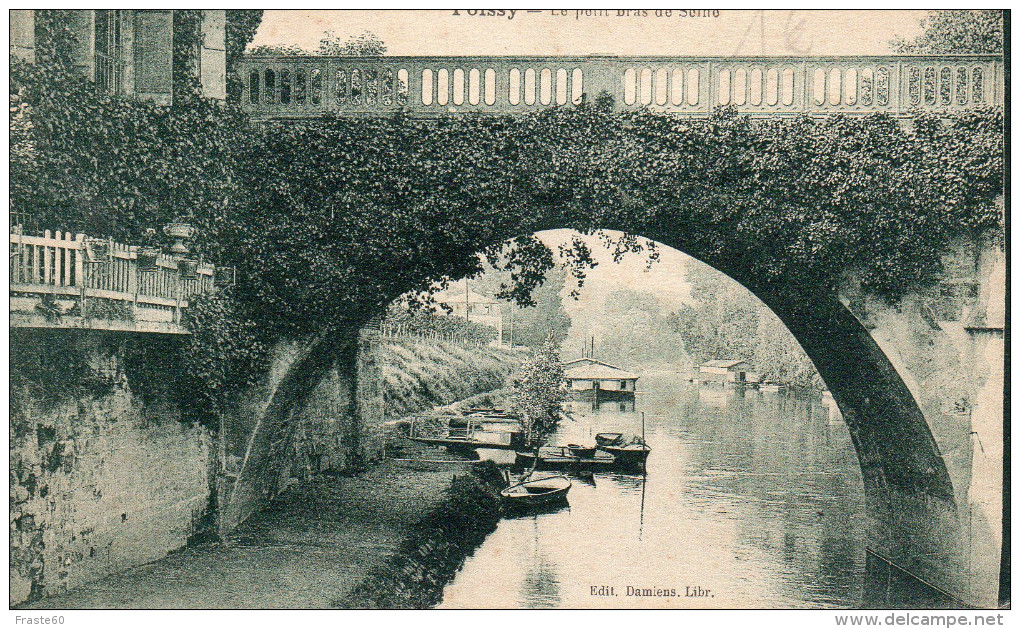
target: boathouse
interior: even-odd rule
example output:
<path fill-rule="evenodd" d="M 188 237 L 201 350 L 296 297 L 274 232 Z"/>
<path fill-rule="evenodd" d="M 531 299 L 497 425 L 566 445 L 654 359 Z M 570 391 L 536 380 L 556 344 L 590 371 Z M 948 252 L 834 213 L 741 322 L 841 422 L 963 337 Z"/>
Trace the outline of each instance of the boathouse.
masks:
<path fill-rule="evenodd" d="M 610 364 L 591 358 L 581 358 L 563 364 L 565 378 L 569 389 L 573 391 L 585 391 L 589 390 L 606 391 L 621 391 L 633 393 L 636 388 L 637 375 Z"/>
<path fill-rule="evenodd" d="M 728 383 L 744 383 L 752 379 L 756 380 L 756 377 L 749 378 L 749 366 L 748 362 L 737 359 L 724 359 L 722 360 L 711 360 L 704 363 L 699 367 L 699 380 L 703 382 Z"/>

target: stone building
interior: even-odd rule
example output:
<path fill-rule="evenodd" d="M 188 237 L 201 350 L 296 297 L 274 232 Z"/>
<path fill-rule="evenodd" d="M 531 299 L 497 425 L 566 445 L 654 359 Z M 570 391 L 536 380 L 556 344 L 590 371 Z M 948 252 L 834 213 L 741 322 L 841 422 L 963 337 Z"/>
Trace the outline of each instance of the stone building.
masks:
<path fill-rule="evenodd" d="M 71 54 L 74 66 L 102 89 L 111 94 L 150 100 L 162 104 L 171 104 L 173 96 L 174 21 L 176 10 L 97 9 L 65 11 L 70 17 L 69 27 L 74 35 Z M 214 10 L 202 10 L 190 71 L 195 73 L 203 96 L 216 99 L 226 99 L 225 9 Z M 44 39 L 39 31 L 41 25 L 36 10 L 10 10 L 10 48 L 12 54 L 30 63 L 35 63 L 38 55 L 37 44 Z"/>
<path fill-rule="evenodd" d="M 497 342 L 502 344 L 504 323 L 503 318 L 502 305 L 496 300 L 469 289 L 466 279 L 447 290 L 434 295 L 435 302 L 450 308 L 449 314 L 460 317 L 472 322 L 494 328 L 497 332 Z"/>

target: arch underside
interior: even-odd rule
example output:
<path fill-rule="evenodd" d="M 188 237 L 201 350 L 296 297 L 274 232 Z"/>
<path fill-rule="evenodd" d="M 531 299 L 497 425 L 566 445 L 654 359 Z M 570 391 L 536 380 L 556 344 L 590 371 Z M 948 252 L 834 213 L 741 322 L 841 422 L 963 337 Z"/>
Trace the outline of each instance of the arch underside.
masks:
<path fill-rule="evenodd" d="M 682 234 L 669 229 L 645 230 L 641 235 L 689 254 L 729 275 L 758 297 L 782 320 L 808 355 L 829 388 L 844 417 L 858 456 L 864 481 L 869 551 L 891 564 L 954 597 L 966 601 L 966 568 L 963 564 L 958 510 L 948 470 L 924 415 L 899 374 L 866 329 L 835 295 L 806 291 L 797 286 L 772 283 L 766 287 L 741 270 L 740 264 L 687 248 Z M 335 365 L 356 360 L 348 350 L 357 343 L 341 342 L 334 334 L 311 345 L 288 377 L 268 405 L 259 426 L 266 434 L 252 436 L 252 443 L 276 444 L 275 451 L 288 442 L 296 426 L 290 419 L 316 375 Z M 256 480 L 267 471 L 254 456 L 234 484 L 235 492 L 257 484 L 268 497 L 274 484 Z M 492 240 L 464 250 L 480 251 L 519 235 L 490 235 Z M 526 227 L 528 235 L 553 226 Z M 379 303 L 389 303 L 401 293 L 385 296 Z M 454 254 L 450 264 L 460 264 Z"/>

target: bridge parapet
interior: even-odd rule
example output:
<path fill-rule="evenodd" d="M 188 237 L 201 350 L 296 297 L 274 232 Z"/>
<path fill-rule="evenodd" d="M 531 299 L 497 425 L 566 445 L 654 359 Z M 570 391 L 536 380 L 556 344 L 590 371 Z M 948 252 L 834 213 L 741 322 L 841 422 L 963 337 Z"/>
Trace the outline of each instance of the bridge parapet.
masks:
<path fill-rule="evenodd" d="M 10 326 L 25 328 L 71 328 L 182 334 L 189 333 L 181 324 L 181 311 L 189 305 L 188 299 L 194 295 L 215 290 L 215 266 L 200 263 L 182 274 L 178 258 L 161 254 L 144 267 L 139 264 L 139 247 L 103 240 L 102 251 L 98 256 L 86 235 L 46 231 L 39 235 L 26 235 L 16 228 L 10 235 Z"/>
<path fill-rule="evenodd" d="M 382 116 L 402 109 L 420 117 L 464 112 L 503 113 L 522 112 L 589 101 L 604 92 L 611 96 L 617 109 L 647 108 L 693 116 L 707 116 L 718 106 L 733 104 L 742 113 L 764 117 L 839 113 L 855 115 L 883 112 L 906 117 L 920 110 L 953 111 L 1003 103 L 1003 58 L 987 54 L 932 56 L 778 57 L 627 57 L 605 56 L 555 57 L 414 57 L 248 56 L 238 64 L 243 83 L 242 107 L 256 118 L 300 118 L 327 115 Z"/>

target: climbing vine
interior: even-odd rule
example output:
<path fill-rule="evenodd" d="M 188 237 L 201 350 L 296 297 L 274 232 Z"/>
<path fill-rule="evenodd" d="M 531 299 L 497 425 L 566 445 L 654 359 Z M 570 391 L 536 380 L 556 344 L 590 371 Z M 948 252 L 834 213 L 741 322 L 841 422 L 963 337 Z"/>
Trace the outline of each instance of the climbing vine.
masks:
<path fill-rule="evenodd" d="M 523 303 L 551 265 L 549 252 L 530 234 L 547 228 L 616 229 L 674 246 L 759 289 L 830 293 L 852 271 L 868 290 L 892 300 L 939 277 L 941 252 L 951 238 L 991 231 L 1002 234 L 1003 111 L 990 109 L 939 116 L 920 114 L 908 126 L 886 115 L 754 120 L 727 109 L 699 121 L 650 111 L 614 112 L 604 96 L 580 107 L 554 108 L 526 115 L 467 116 L 419 119 L 400 113 L 384 118 L 337 118 L 252 126 L 236 108 L 198 98 L 182 99 L 173 108 L 103 95 L 61 63 L 28 65 L 12 60 L 11 209 L 33 214 L 40 225 L 140 243 L 146 229 L 182 219 L 200 228 L 199 251 L 212 261 L 239 267 L 239 282 L 231 295 L 194 308 L 196 372 L 209 389 L 224 391 L 240 385 L 240 375 L 261 359 L 270 339 L 328 329 L 354 329 L 405 291 L 426 289 L 436 278 L 468 276 L 482 269 L 479 251 L 514 278 L 505 295 Z M 255 12 L 228 23 L 227 44 L 235 57 L 254 31 Z M 66 57 L 61 18 L 40 12 L 53 59 Z M 640 240 L 629 236 L 615 243 L 620 253 L 646 251 Z M 189 14 L 181 14 L 178 27 L 194 34 Z M 582 266 L 591 258 L 579 250 L 574 258 Z"/>
<path fill-rule="evenodd" d="M 753 121 L 730 110 L 701 121 L 648 112 L 616 113 L 599 106 L 581 106 L 515 117 L 342 119 L 272 125 L 247 157 L 238 181 L 247 194 L 245 218 L 225 241 L 245 269 L 246 294 L 278 315 L 278 322 L 298 331 L 325 321 L 356 322 L 408 289 L 424 289 L 435 277 L 471 275 L 481 267 L 475 252 L 493 255 L 504 241 L 513 240 L 507 255 L 518 283 L 532 286 L 548 267 L 544 248 L 526 235 L 545 228 L 620 229 L 675 246 L 738 278 L 753 280 L 758 287 L 831 292 L 853 270 L 867 289 L 893 300 L 916 286 L 932 282 L 940 271 L 939 253 L 951 237 L 1002 229 L 1001 196 L 1003 169 L 1001 110 L 961 113 L 945 120 L 921 114 L 911 127 L 885 115 Z M 626 238 L 620 250 L 641 250 L 640 241 Z"/>
<path fill-rule="evenodd" d="M 234 397 L 249 387 L 255 386 L 266 371 L 272 341 L 227 290 L 194 298 L 189 303 L 183 323 L 193 332 L 183 350 L 181 375 L 184 379 L 183 390 L 191 391 L 186 417 L 212 428 L 218 428 L 217 419 Z"/>
<path fill-rule="evenodd" d="M 203 11 L 194 9 L 179 9 L 173 11 L 173 42 L 172 69 L 173 103 L 178 106 L 196 99 L 201 94 L 201 83 L 199 77 L 200 60 L 203 37 L 201 28 Z"/>

